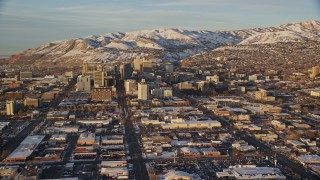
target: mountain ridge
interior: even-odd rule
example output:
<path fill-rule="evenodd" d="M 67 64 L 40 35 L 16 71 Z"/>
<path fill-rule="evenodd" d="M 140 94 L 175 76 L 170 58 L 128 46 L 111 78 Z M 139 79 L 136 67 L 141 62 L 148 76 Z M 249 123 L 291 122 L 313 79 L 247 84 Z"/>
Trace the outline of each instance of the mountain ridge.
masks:
<path fill-rule="evenodd" d="M 263 44 L 267 43 L 290 42 L 320 41 L 320 21 L 318 20 L 284 24 L 276 27 L 258 28 L 254 28 L 242 30 L 226 31 L 193 30 L 193 31 L 176 28 L 164 28 L 127 32 L 119 32 L 109 33 L 102 35 L 92 35 L 82 38 L 75 38 L 66 40 L 50 42 L 38 47 L 27 50 L 19 54 L 12 56 L 6 60 L 8 64 L 18 64 L 41 65 L 45 64 L 50 65 L 58 65 L 69 64 L 74 66 L 79 65 L 80 67 L 82 61 L 87 61 L 101 63 L 107 63 L 132 58 L 138 56 L 145 56 L 149 58 L 162 58 L 171 61 L 177 61 L 187 57 L 207 50 L 211 50 L 221 46 L 233 45 Z"/>

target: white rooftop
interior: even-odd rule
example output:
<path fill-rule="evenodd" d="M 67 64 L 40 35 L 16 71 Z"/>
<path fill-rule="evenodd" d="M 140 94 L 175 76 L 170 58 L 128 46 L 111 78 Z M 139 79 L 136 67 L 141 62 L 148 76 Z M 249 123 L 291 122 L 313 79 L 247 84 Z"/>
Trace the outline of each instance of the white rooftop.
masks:
<path fill-rule="evenodd" d="M 24 139 L 21 143 L 7 158 L 26 158 L 32 154 L 32 153 L 41 142 L 44 138 L 46 136 L 42 135 L 38 135 L 34 136 L 29 136 Z"/>

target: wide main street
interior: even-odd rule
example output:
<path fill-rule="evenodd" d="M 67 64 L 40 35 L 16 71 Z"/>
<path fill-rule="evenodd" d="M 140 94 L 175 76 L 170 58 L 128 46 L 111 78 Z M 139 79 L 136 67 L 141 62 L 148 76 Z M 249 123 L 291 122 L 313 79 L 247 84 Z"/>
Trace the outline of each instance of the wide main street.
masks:
<path fill-rule="evenodd" d="M 128 143 L 130 155 L 131 159 L 127 161 L 133 164 L 133 168 L 136 180 L 148 180 L 149 178 L 148 173 L 146 167 L 146 161 L 147 160 L 142 157 L 142 151 L 133 123 L 127 113 L 129 112 L 125 94 L 124 83 L 119 77 L 121 76 L 119 75 L 115 77 L 117 77 L 117 94 L 118 98 L 119 106 L 122 112 L 124 122 L 125 130 L 125 138 L 127 143 Z"/>

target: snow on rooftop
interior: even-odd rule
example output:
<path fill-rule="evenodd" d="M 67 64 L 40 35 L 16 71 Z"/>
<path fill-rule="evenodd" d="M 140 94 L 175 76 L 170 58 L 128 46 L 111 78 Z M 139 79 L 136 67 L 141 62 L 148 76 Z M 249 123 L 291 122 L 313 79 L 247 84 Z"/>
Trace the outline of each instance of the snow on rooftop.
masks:
<path fill-rule="evenodd" d="M 32 154 L 32 153 L 41 142 L 44 138 L 46 136 L 42 135 L 38 135 L 34 136 L 27 136 L 21 143 L 6 159 L 10 159 L 19 158 L 23 159 L 26 158 Z"/>

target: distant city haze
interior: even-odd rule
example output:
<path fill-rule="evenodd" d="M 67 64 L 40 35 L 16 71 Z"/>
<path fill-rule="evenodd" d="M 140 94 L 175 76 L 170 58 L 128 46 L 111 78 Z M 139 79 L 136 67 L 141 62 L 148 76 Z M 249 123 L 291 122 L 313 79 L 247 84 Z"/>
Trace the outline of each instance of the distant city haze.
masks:
<path fill-rule="evenodd" d="M 285 23 L 316 20 L 320 20 L 320 4 L 318 0 L 270 0 L 266 1 L 248 0 L 148 0 L 132 0 L 128 1 L 122 0 L 55 0 L 12 0 L 8 1 L 4 0 L 0 0 L 0 55 L 8 55 L 18 53 L 30 48 L 36 47 L 42 44 L 53 41 L 95 35 L 104 34 L 112 32 L 123 32 L 170 27 L 192 30 L 228 30 L 275 26 Z"/>

